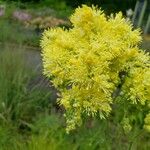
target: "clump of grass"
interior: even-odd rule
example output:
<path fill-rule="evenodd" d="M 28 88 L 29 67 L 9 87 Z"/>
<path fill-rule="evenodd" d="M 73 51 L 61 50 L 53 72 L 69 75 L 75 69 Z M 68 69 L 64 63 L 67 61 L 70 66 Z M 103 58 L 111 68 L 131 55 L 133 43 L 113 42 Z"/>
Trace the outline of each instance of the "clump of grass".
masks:
<path fill-rule="evenodd" d="M 40 36 L 39 35 L 38 36 L 36 32 L 32 31 L 29 30 L 24 28 L 21 24 L 17 22 L 13 22 L 9 20 L 5 19 L 1 19 L 0 22 L 0 27 L 1 25 L 0 31 L 1 35 L 0 36 L 0 43 L 8 43 L 6 42 L 13 43 L 19 45 L 24 45 L 38 47 L 39 43 Z"/>
<path fill-rule="evenodd" d="M 28 82 L 29 76 L 29 72 L 25 66 L 24 62 L 22 60 L 22 56 L 21 56 L 19 51 L 17 52 L 13 50 L 3 50 L 1 51 L 0 60 L 0 69 L 1 67 L 0 76 L 0 90 L 1 88 L 0 97 L 0 108 L 1 116 L 3 116 L 3 120 L 16 119 L 19 114 L 20 116 L 20 112 L 22 112 L 22 110 L 18 109 L 21 107 L 22 103 L 23 95 L 25 95 L 26 91 L 25 87 L 27 82 Z"/>
<path fill-rule="evenodd" d="M 144 133 L 145 132 L 139 134 L 140 129 L 135 130 L 130 134 L 124 134 L 124 133 L 121 127 L 117 126 L 117 127 L 111 122 L 99 120 L 95 119 L 96 120 L 89 120 L 88 124 L 86 123 L 80 128 L 75 132 L 68 134 L 65 133 L 65 128 L 63 118 L 58 115 L 54 114 L 51 114 L 51 115 L 43 117 L 39 117 L 35 123 L 33 124 L 32 133 L 28 140 L 25 144 L 24 147 L 29 150 L 38 150 L 42 149 L 47 150 L 53 149 L 51 150 L 60 150 L 58 149 L 67 150 L 71 149 L 78 150 L 78 149 L 85 150 L 89 150 L 87 149 L 94 150 L 101 149 L 105 150 L 112 149 L 120 149 L 125 150 L 129 148 L 131 144 L 131 146 L 133 150 L 140 149 L 148 150 L 150 147 L 148 140 L 150 138 L 148 134 Z"/>
<path fill-rule="evenodd" d="M 0 125 L 0 149 L 3 150 L 9 150 L 7 149 L 12 150 L 17 150 L 20 144 L 23 140 L 23 136 L 22 136 L 19 134 L 18 133 L 16 128 L 11 125 L 13 124 L 8 124 L 10 125 L 5 126 L 7 125 L 3 126 L 5 125 Z"/>
<path fill-rule="evenodd" d="M 31 81 L 33 77 L 35 77 L 34 73 L 29 66 L 26 65 L 24 58 L 24 54 L 22 50 L 10 49 L 5 48 L 4 50 L 1 50 L 0 55 L 0 123 L 2 124 L 6 124 L 6 125 L 10 123 L 14 125 L 19 129 L 23 129 L 27 127 L 29 128 L 29 124 L 33 121 L 37 114 L 40 112 L 42 113 L 49 105 L 49 99 L 50 95 L 46 90 L 44 91 L 39 88 L 38 87 L 35 82 L 35 86 L 29 87 Z"/>

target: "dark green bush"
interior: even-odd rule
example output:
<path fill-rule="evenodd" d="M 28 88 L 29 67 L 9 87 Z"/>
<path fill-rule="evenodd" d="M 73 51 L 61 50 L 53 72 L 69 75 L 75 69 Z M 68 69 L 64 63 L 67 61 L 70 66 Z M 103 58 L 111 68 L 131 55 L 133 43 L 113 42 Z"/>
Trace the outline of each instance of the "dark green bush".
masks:
<path fill-rule="evenodd" d="M 55 6 L 53 5 L 58 6 L 63 3 L 68 5 L 69 6 L 73 7 L 77 7 L 81 5 L 82 4 L 87 4 L 92 5 L 92 4 L 100 6 L 106 10 L 108 11 L 112 10 L 110 11 L 116 11 L 120 10 L 124 11 L 129 8 L 134 8 L 135 6 L 136 0 L 123 0 L 125 1 L 119 0 L 77 0 L 73 1 L 69 0 L 6 0 L 9 1 L 24 2 L 22 3 L 27 2 L 32 2 L 45 4 L 46 6 L 48 5 Z"/>

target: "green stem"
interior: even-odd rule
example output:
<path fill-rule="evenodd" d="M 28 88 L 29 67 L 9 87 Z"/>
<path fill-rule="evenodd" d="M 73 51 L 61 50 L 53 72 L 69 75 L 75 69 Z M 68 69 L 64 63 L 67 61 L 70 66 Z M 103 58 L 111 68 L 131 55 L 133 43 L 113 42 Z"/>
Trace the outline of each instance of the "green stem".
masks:
<path fill-rule="evenodd" d="M 130 143 L 129 146 L 129 150 L 133 149 L 132 148 L 132 146 L 136 138 L 140 136 L 143 132 L 144 131 L 140 131 L 133 139 Z"/>

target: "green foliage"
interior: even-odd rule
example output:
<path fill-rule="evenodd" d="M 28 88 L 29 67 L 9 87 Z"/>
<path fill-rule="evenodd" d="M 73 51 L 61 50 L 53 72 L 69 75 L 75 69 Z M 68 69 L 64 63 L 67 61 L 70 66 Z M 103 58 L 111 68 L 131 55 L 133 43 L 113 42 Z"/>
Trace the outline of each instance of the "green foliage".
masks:
<path fill-rule="evenodd" d="M 43 113 L 41 112 L 45 111 L 47 107 L 48 108 L 49 104 L 49 100 L 48 99 L 50 94 L 49 93 L 48 95 L 46 91 L 41 91 L 36 84 L 33 86 L 29 86 L 32 79 L 35 75 L 33 73 L 27 66 L 24 61 L 25 53 L 23 53 L 23 50 L 15 50 L 17 49 L 13 48 L 10 50 L 6 48 L 3 50 L 1 50 L 0 55 L 0 70 L 1 68 L 0 75 L 0 123 L 2 124 L 6 124 L 6 125 L 10 123 L 15 124 L 18 128 L 22 128 L 22 126 L 28 126 L 28 123 L 31 123 L 39 112 Z"/>
<path fill-rule="evenodd" d="M 65 0 L 67 4 L 73 6 L 71 7 L 76 7 L 83 4 L 93 5 L 91 4 L 97 5 L 101 7 L 105 10 L 109 12 L 119 11 L 121 11 L 119 10 L 124 11 L 129 8 L 134 8 L 136 1 L 137 0 L 122 0 L 120 4 L 120 1 L 118 0 L 77 0 L 75 1 Z"/>
<path fill-rule="evenodd" d="M 122 0 L 120 4 L 120 1 L 118 0 L 77 0 L 73 1 L 69 0 L 8 0 L 8 1 L 25 2 L 30 2 L 37 3 L 37 2 L 41 5 L 50 6 L 52 9 L 52 7 L 55 8 L 63 9 L 67 10 L 67 8 L 72 7 L 77 7 L 83 4 L 84 4 L 93 5 L 91 4 L 97 5 L 101 7 L 107 12 L 109 13 L 118 11 L 122 10 L 124 12 L 129 8 L 130 8 L 134 9 L 136 1 L 137 0 Z"/>
<path fill-rule="evenodd" d="M 20 45 L 23 44 L 25 45 L 38 47 L 39 43 L 39 39 L 40 39 L 39 35 L 37 35 L 37 33 L 33 31 L 31 31 L 27 29 L 23 29 L 22 25 L 16 22 L 17 23 L 15 23 L 10 20 L 3 19 L 1 20 L 0 21 L 0 27 L 1 25 L 0 32 L 1 34 L 0 39 L 0 43 L 5 43 L 9 42 Z"/>
<path fill-rule="evenodd" d="M 6 3 L 6 10 L 5 15 L 1 17 L 0 22 L 0 34 L 1 32 L 0 39 L 0 44 L 7 43 L 12 43 L 15 45 L 22 45 L 34 47 L 39 47 L 41 32 L 33 29 L 31 28 L 26 28 L 25 23 L 23 22 L 19 22 L 19 21 L 14 19 L 13 16 L 13 12 L 21 8 L 21 4 L 14 3 Z M 36 8 L 33 9 L 33 5 L 32 4 L 26 5 L 27 4 L 22 4 L 24 7 L 28 6 L 28 10 L 30 13 L 28 14 L 33 14 L 33 16 L 37 13 L 35 12 L 43 13 L 50 9 L 48 4 L 46 7 L 41 4 L 36 4 Z M 54 16 L 65 17 L 68 13 L 69 15 L 71 10 L 67 9 L 66 11 L 63 7 L 61 10 L 58 7 L 59 11 L 57 12 L 53 10 L 49 10 L 53 12 L 51 15 L 51 13 L 45 14 Z"/>
<path fill-rule="evenodd" d="M 104 150 L 113 149 L 111 148 L 125 150 L 132 146 L 132 149 L 135 150 L 139 149 L 146 150 L 150 148 L 149 141 L 150 135 L 143 132 L 142 134 L 138 129 L 131 132 L 131 134 L 127 134 L 125 135 L 121 127 L 122 126 L 116 126 L 112 124 L 112 122 L 97 120 L 90 120 L 74 133 L 72 133 L 69 135 L 65 133 L 64 122 L 62 117 L 58 115 L 52 113 L 51 115 L 46 114 L 44 115 L 39 115 L 36 120 L 32 125 L 31 130 L 28 134 L 22 135 L 18 133 L 16 129 L 8 125 L 4 127 L 0 126 L 0 135 L 1 139 L 0 141 L 0 145 L 3 150 L 31 150 L 60 150 L 58 149 L 67 150 L 73 149 L 76 150 L 80 149 L 83 150 L 96 150 L 94 149 Z"/>

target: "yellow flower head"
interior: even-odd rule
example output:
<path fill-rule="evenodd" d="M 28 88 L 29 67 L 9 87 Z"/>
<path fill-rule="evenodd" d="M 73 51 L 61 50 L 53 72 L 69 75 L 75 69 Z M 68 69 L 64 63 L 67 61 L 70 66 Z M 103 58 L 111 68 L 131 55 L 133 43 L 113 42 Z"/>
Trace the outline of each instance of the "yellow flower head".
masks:
<path fill-rule="evenodd" d="M 111 105 L 116 97 L 115 95 L 120 96 L 121 91 L 124 97 L 132 103 L 140 102 L 143 105 L 150 97 L 150 82 L 148 78 L 149 74 L 149 55 L 147 55 L 143 52 L 139 50 L 138 45 L 141 41 L 140 30 L 133 30 L 132 25 L 123 18 L 121 13 L 119 13 L 114 16 L 107 17 L 103 12 L 95 7 L 89 7 L 84 5 L 76 9 L 74 14 L 71 16 L 72 28 L 68 30 L 59 28 L 46 30 L 43 35 L 42 41 L 41 41 L 44 71 L 44 74 L 48 77 L 53 76 L 52 81 L 54 85 L 60 92 L 61 96 L 59 100 L 60 105 L 63 105 L 66 110 L 67 128 L 68 133 L 71 129 L 75 129 L 77 125 L 81 125 L 83 115 L 92 116 L 99 114 L 101 118 L 107 117 L 111 111 Z M 120 92 L 116 94 L 116 89 L 118 89 L 119 85 L 122 85 Z"/>

